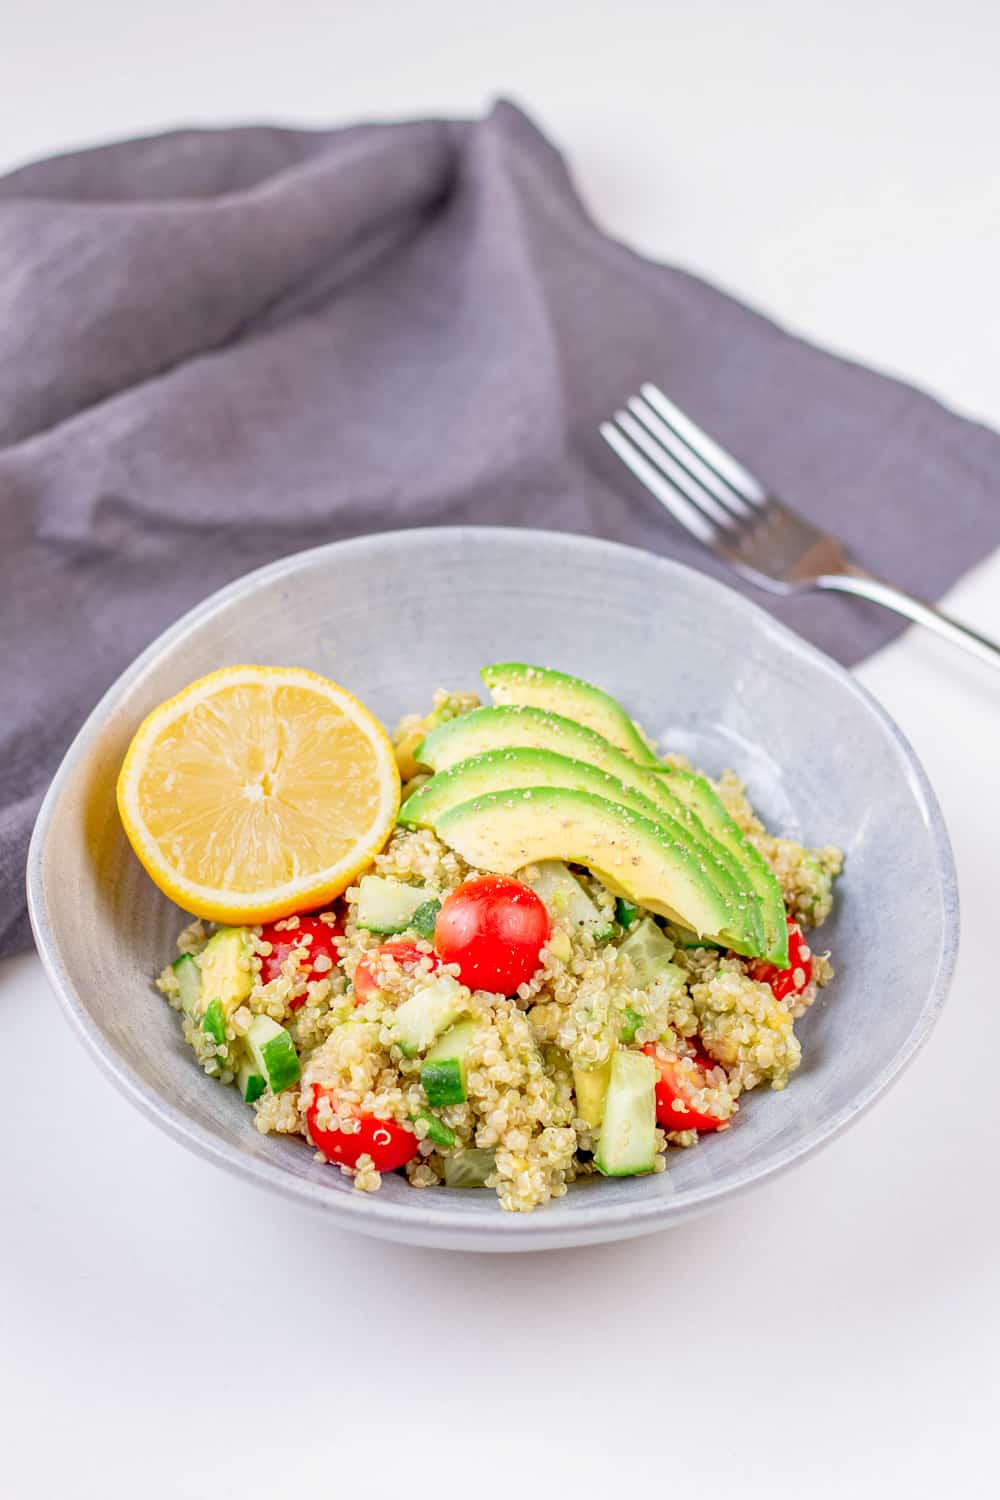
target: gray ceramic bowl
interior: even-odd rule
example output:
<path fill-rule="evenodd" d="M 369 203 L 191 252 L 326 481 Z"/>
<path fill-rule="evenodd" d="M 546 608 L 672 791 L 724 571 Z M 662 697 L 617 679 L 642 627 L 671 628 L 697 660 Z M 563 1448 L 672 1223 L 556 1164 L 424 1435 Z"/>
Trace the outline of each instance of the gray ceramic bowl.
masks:
<path fill-rule="evenodd" d="M 40 813 L 29 856 L 29 900 L 38 948 L 66 1012 L 92 1052 L 128 1096 L 179 1141 L 255 1183 L 315 1207 L 343 1226 L 419 1244 L 487 1250 L 523 1250 L 610 1240 L 664 1228 L 754 1185 L 827 1142 L 887 1088 L 925 1040 L 943 1002 L 956 952 L 959 907 L 948 840 L 934 796 L 909 746 L 885 714 L 844 671 L 732 592 L 693 571 L 635 550 L 565 535 L 484 529 L 418 530 L 339 543 L 284 560 L 227 588 L 188 615 L 141 656 L 102 700 L 69 750 Z M 149 709 L 192 679 L 223 665 L 249 661 L 306 665 L 345 683 L 387 722 L 426 703 L 436 686 L 475 687 L 479 665 L 497 659 L 536 660 L 591 678 L 614 692 L 653 734 L 713 771 L 735 766 L 771 827 L 810 842 L 841 844 L 848 856 L 834 919 L 823 932 L 834 952 L 838 978 L 800 1025 L 805 1062 L 784 1093 L 757 1092 L 745 1098 L 734 1129 L 672 1156 L 667 1172 L 652 1178 L 578 1183 L 565 1198 L 530 1215 L 505 1215 L 491 1192 L 416 1191 L 393 1175 L 375 1195 L 360 1194 L 297 1139 L 259 1136 L 237 1096 L 203 1076 L 182 1044 L 175 1016 L 155 994 L 150 979 L 172 954 L 182 915 L 149 882 L 127 846 L 114 806 L 115 777 L 132 732 Z"/>

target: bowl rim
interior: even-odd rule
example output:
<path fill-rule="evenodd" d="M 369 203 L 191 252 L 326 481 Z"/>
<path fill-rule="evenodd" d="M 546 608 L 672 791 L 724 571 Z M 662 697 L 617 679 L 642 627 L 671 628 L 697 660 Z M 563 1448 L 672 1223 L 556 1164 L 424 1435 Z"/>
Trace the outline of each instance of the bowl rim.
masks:
<path fill-rule="evenodd" d="M 960 927 L 958 886 L 951 844 L 939 803 L 914 749 L 888 712 L 845 668 L 734 589 L 697 569 L 640 548 L 569 532 L 512 527 L 442 526 L 399 529 L 334 541 L 288 555 L 241 576 L 197 604 L 151 642 L 114 681 L 84 721 L 64 755 L 43 800 L 29 843 L 26 886 L 30 922 L 44 970 L 74 1031 L 120 1091 L 161 1128 L 198 1155 L 247 1180 L 324 1214 L 337 1225 L 381 1237 L 446 1248 L 500 1251 L 538 1249 L 622 1239 L 659 1230 L 729 1200 L 795 1166 L 826 1145 L 857 1119 L 900 1077 L 927 1040 L 947 997 L 957 958 Z M 724 608 L 742 614 L 778 648 L 807 661 L 838 684 L 881 724 L 901 753 L 932 838 L 942 902 L 942 938 L 936 966 L 923 1005 L 903 1045 L 863 1090 L 804 1141 L 785 1148 L 765 1164 L 749 1163 L 727 1184 L 702 1183 L 673 1197 L 651 1197 L 624 1204 L 590 1204 L 571 1219 L 549 1226 L 545 1212 L 524 1215 L 499 1213 L 456 1215 L 453 1209 L 435 1207 L 414 1192 L 414 1204 L 387 1201 L 381 1194 L 337 1193 L 286 1170 L 279 1162 L 249 1155 L 221 1141 L 139 1080 L 96 1025 L 68 976 L 48 914 L 42 875 L 54 812 L 69 781 L 91 749 L 110 710 L 169 647 L 237 600 L 324 557 L 346 557 L 413 545 L 416 538 L 424 545 L 503 543 L 630 555 L 671 574 L 691 577 Z"/>

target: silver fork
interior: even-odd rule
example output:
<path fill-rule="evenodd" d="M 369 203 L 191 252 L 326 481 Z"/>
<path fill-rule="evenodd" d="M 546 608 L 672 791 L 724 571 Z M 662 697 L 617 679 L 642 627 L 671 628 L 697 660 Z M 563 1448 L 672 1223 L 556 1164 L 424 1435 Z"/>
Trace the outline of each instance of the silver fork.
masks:
<path fill-rule="evenodd" d="M 814 589 L 833 590 L 860 596 L 903 615 L 996 665 L 1000 665 L 1000 644 L 863 570 L 850 558 L 836 536 L 821 531 L 785 505 L 752 474 L 671 402 L 654 384 L 647 383 L 600 429 L 601 435 L 642 484 L 695 537 L 748 581 L 772 593 L 787 596 Z"/>

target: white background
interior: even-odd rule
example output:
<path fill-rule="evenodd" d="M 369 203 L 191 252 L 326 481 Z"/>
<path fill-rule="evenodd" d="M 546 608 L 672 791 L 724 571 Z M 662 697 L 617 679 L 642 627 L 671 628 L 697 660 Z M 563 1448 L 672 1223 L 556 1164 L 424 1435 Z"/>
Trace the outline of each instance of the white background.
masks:
<path fill-rule="evenodd" d="M 0 1495 L 16 1500 L 291 1496 L 420 1494 L 595 1496 L 637 1490 L 690 1500 L 719 1496 L 926 1496 L 992 1488 L 989 1436 L 1000 1392 L 998 1100 L 992 1084 L 998 996 L 994 956 L 1000 676 L 913 633 L 859 673 L 911 737 L 936 786 L 956 845 L 965 930 L 954 995 L 930 1044 L 890 1097 L 820 1158 L 710 1219 L 622 1246 L 514 1258 L 457 1256 L 381 1244 L 337 1232 L 188 1156 L 123 1102 L 70 1038 L 34 957 L 0 966 L 6 1133 L 0 1152 Z M 481 110 L 498 91 L 521 101 L 565 149 L 599 220 L 646 252 L 692 267 L 827 345 L 915 380 L 972 415 L 1000 424 L 998 12 L 990 0 L 949 3 L 591 3 L 184 0 L 160 8 L 105 0 L 6 0 L 0 49 L 0 169 L 47 152 L 180 123 L 273 119 L 303 123 Z M 951 607 L 1000 637 L 1000 560 L 991 560 L 952 594 Z"/>

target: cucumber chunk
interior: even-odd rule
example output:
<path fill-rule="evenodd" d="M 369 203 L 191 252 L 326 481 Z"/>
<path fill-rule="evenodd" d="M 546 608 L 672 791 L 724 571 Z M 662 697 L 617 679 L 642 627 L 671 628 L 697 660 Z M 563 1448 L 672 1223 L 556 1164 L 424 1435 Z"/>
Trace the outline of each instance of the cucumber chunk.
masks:
<path fill-rule="evenodd" d="M 414 917 L 418 910 L 427 903 L 431 893 L 424 887 L 411 886 L 390 878 L 367 874 L 360 881 L 357 908 L 357 924 L 360 928 L 382 935 L 392 935 L 411 929 Z"/>
<path fill-rule="evenodd" d="M 450 1188 L 468 1189 L 485 1187 L 487 1179 L 495 1169 L 495 1153 L 493 1149 L 481 1148 L 468 1148 L 453 1153 L 444 1159 L 445 1185 Z"/>
<path fill-rule="evenodd" d="M 674 944 L 651 918 L 644 918 L 621 944 L 619 952 L 626 955 L 632 963 L 636 987 L 647 990 L 655 986 L 661 992 L 665 988 L 671 992 L 678 992 L 686 985 L 688 978 L 687 970 L 672 962 Z M 622 1035 L 623 1041 L 632 1039 Z"/>
<path fill-rule="evenodd" d="M 265 1080 L 275 1095 L 299 1080 L 300 1074 L 299 1059 L 290 1034 L 269 1016 L 259 1015 L 254 1018 L 249 1027 L 246 1038 L 256 1070 Z"/>
<path fill-rule="evenodd" d="M 201 1022 L 202 1028 L 212 1039 L 216 1044 L 217 1048 L 225 1049 L 226 1039 L 226 1018 L 221 1000 L 215 999 L 209 1003 Z"/>
<path fill-rule="evenodd" d="M 396 1040 L 404 1056 L 410 1058 L 427 1051 L 438 1037 L 457 1021 L 466 1006 L 468 992 L 451 975 L 443 974 L 431 978 L 398 1007 L 392 1017 L 392 1026 Z"/>
<path fill-rule="evenodd" d="M 656 1154 L 656 1118 L 655 1089 L 658 1073 L 654 1061 L 642 1052 L 619 1050 L 612 1060 L 611 1077 L 604 1105 L 604 1115 L 594 1164 L 602 1174 L 610 1176 L 629 1176 L 650 1172 L 654 1169 Z"/>
<path fill-rule="evenodd" d="M 441 908 L 441 901 L 435 898 L 423 902 L 413 914 L 410 925 L 412 929 L 422 938 L 429 941 L 433 941 L 435 933 L 437 915 Z"/>
<path fill-rule="evenodd" d="M 434 1144 L 444 1149 L 453 1147 L 457 1138 L 454 1132 L 430 1110 L 426 1110 L 410 1117 L 415 1122 L 424 1122 L 427 1127 L 427 1138 Z"/>
<path fill-rule="evenodd" d="M 564 917 L 576 929 L 588 932 L 599 942 L 608 940 L 613 934 L 613 925 L 599 910 L 578 880 L 561 860 L 542 861 L 533 868 L 535 872 L 526 881 L 543 901 L 553 918 Z"/>
<path fill-rule="evenodd" d="M 622 1044 L 628 1046 L 634 1042 L 638 1029 L 643 1023 L 643 1016 L 632 1007 L 628 1007 L 625 1012 L 623 1025 L 618 1038 Z"/>
<path fill-rule="evenodd" d="M 257 1070 L 256 1065 L 251 1059 L 245 1059 L 241 1064 L 237 1073 L 237 1083 L 241 1096 L 248 1105 L 255 1102 L 266 1092 L 267 1084 L 263 1075 Z"/>
<path fill-rule="evenodd" d="M 674 952 L 674 945 L 652 919 L 646 916 L 620 945 L 619 953 L 629 959 L 633 967 L 636 987 L 646 988 L 666 965 L 670 965 Z"/>
<path fill-rule="evenodd" d="M 615 899 L 615 919 L 624 931 L 628 931 L 638 919 L 639 907 L 625 898 L 620 896 Z"/>
<path fill-rule="evenodd" d="M 177 978 L 181 1008 L 189 1019 L 195 1020 L 200 1015 L 202 980 L 200 966 L 193 954 L 183 954 L 171 966 Z"/>
<path fill-rule="evenodd" d="M 609 1058 L 605 1064 L 595 1067 L 585 1068 L 574 1064 L 573 1071 L 574 1089 L 576 1097 L 576 1114 L 592 1129 L 600 1128 L 604 1115 L 606 1097 L 611 1077 L 613 1059 Z"/>
<path fill-rule="evenodd" d="M 454 1026 L 443 1035 L 428 1052 L 421 1069 L 420 1080 L 429 1104 L 435 1108 L 464 1102 L 467 1098 L 466 1055 L 469 1044 L 476 1029 L 476 1020 L 469 1019 Z"/>

